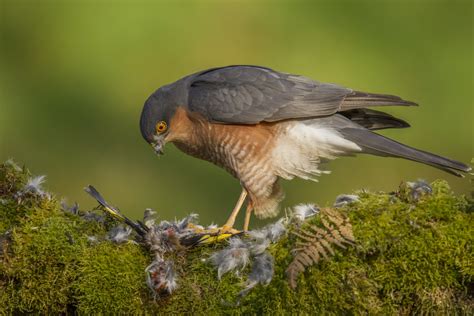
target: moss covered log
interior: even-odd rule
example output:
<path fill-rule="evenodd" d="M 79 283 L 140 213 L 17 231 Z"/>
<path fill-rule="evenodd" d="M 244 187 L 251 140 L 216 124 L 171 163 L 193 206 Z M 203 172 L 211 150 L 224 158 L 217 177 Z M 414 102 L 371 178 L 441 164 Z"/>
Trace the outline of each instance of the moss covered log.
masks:
<path fill-rule="evenodd" d="M 93 221 L 63 210 L 57 198 L 47 193 L 28 190 L 27 182 L 30 177 L 29 172 L 10 162 L 0 165 L 0 314 L 35 312 L 92 314 L 103 313 L 195 313 L 199 314 L 282 313 L 330 313 L 383 314 L 442 313 L 474 314 L 474 257 L 473 202 L 469 198 L 454 195 L 445 181 L 432 182 L 432 193 L 419 196 L 405 183 L 396 192 L 388 193 L 359 191 L 359 202 L 349 204 L 339 209 L 351 222 L 355 239 L 355 246 L 337 250 L 334 256 L 306 269 L 298 278 L 296 290 L 289 287 L 285 271 L 293 258 L 292 251 L 297 237 L 289 233 L 277 243 L 270 246 L 269 250 L 275 259 L 275 271 L 273 279 L 268 286 L 259 285 L 242 298 L 238 296 L 245 278 L 228 273 L 219 281 L 214 267 L 206 259 L 225 244 L 198 247 L 172 255 L 179 277 L 179 288 L 168 297 L 155 298 L 145 284 L 144 268 L 153 260 L 148 250 L 135 243 L 118 245 L 104 239 L 111 222 Z M 319 221 L 315 215 L 310 221 Z"/>

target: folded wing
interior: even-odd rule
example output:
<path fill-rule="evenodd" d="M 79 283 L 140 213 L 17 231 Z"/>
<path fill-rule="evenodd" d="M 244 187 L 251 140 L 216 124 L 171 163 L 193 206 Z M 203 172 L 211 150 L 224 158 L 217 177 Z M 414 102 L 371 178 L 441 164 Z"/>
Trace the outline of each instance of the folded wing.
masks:
<path fill-rule="evenodd" d="M 373 94 L 356 91 L 333 84 L 320 82 L 301 76 L 277 72 L 267 68 L 252 66 L 231 66 L 209 70 L 196 75 L 192 80 L 189 87 L 188 104 L 191 111 L 199 112 L 210 120 L 216 122 L 240 124 L 255 124 L 263 121 L 271 122 L 289 119 L 318 117 L 331 115 L 337 112 L 375 106 L 403 105 L 407 106 L 416 104 L 391 95 Z"/>

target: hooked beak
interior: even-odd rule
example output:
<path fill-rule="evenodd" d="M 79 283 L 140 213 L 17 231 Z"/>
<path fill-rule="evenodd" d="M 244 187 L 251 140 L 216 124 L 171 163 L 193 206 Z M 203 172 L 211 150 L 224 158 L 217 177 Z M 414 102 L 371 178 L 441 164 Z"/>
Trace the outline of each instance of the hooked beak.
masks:
<path fill-rule="evenodd" d="M 157 155 L 163 155 L 163 148 L 165 144 L 165 142 L 164 137 L 157 136 L 156 135 L 151 143 L 151 144 L 154 150 Z"/>

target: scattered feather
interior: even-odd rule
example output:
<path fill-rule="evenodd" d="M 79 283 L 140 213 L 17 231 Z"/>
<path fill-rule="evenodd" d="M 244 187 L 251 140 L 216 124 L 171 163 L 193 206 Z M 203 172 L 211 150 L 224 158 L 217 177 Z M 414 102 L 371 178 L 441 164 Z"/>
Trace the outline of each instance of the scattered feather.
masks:
<path fill-rule="evenodd" d="M 333 206 L 337 208 L 342 207 L 348 204 L 359 201 L 359 197 L 356 195 L 350 195 L 342 194 L 337 196 Z"/>
<path fill-rule="evenodd" d="M 91 244 L 97 244 L 99 241 L 98 237 L 96 236 L 87 236 L 87 241 Z"/>
<path fill-rule="evenodd" d="M 268 225 L 260 229 L 254 230 L 248 232 L 249 239 L 248 243 L 248 247 L 252 255 L 256 256 L 261 254 L 265 252 L 269 245 L 276 242 L 285 234 L 287 229 L 285 224 L 287 219 L 282 218 L 274 223 Z"/>
<path fill-rule="evenodd" d="M 287 229 L 285 224 L 286 220 L 285 218 L 280 218 L 277 222 L 267 225 L 260 229 L 249 231 L 248 234 L 251 238 L 255 240 L 268 239 L 270 242 L 275 243 L 285 234 Z"/>
<path fill-rule="evenodd" d="M 252 269 L 245 283 L 245 288 L 239 293 L 240 297 L 244 296 L 258 284 L 267 285 L 271 280 L 274 273 L 274 259 L 267 250 L 271 243 L 275 243 L 279 240 L 287 233 L 287 218 L 281 218 L 281 219 L 260 229 L 254 230 L 247 232 L 247 237 L 243 240 L 237 236 L 231 239 L 228 247 L 214 254 L 210 257 L 210 261 L 218 270 L 218 278 L 221 279 L 222 275 L 230 271 L 234 270 L 237 275 L 252 261 Z"/>
<path fill-rule="evenodd" d="M 12 158 L 8 158 L 10 159 L 6 160 L 4 164 L 7 166 L 11 167 L 12 168 L 16 171 L 18 172 L 22 172 L 23 171 L 23 167 L 22 169 Z"/>
<path fill-rule="evenodd" d="M 265 238 L 258 238 L 253 241 L 248 243 L 249 247 L 248 247 L 252 255 L 255 256 L 259 255 L 265 252 L 269 246 L 271 242 L 269 239 Z"/>
<path fill-rule="evenodd" d="M 42 175 L 43 176 L 30 177 L 27 182 L 22 189 L 22 190 L 17 193 L 17 197 L 21 197 L 27 194 L 38 196 L 42 198 L 50 198 L 50 194 L 45 191 L 42 187 L 46 179 L 46 176 Z"/>
<path fill-rule="evenodd" d="M 107 239 L 113 242 L 118 244 L 128 242 L 130 236 L 132 232 L 132 228 L 128 226 L 125 227 L 120 225 L 113 228 L 108 232 Z"/>
<path fill-rule="evenodd" d="M 82 217 L 84 219 L 88 221 L 92 221 L 100 223 L 104 223 L 105 221 L 105 217 L 93 211 L 86 211 Z"/>
<path fill-rule="evenodd" d="M 68 212 L 74 215 L 79 215 L 79 205 L 76 201 L 73 205 L 69 206 L 67 204 L 65 200 L 62 200 L 60 204 L 61 204 L 61 207 L 64 212 Z"/>
<path fill-rule="evenodd" d="M 300 222 L 302 222 L 306 219 L 315 215 L 319 213 L 319 207 L 313 204 L 299 204 L 295 206 L 294 205 L 292 212 L 292 218 Z"/>
<path fill-rule="evenodd" d="M 211 225 L 207 226 L 207 228 L 205 229 L 209 230 L 213 230 L 218 228 L 218 225 L 213 223 Z"/>
<path fill-rule="evenodd" d="M 258 284 L 267 285 L 271 282 L 274 274 L 274 259 L 269 252 L 265 252 L 261 254 L 254 257 L 254 259 L 251 272 L 245 284 L 246 288 L 239 293 L 240 296 L 244 296 L 252 289 Z"/>
<path fill-rule="evenodd" d="M 276 222 L 272 224 L 266 226 L 268 239 L 273 243 L 277 242 L 286 232 L 287 230 L 285 223 L 285 218 L 281 218 Z"/>
<path fill-rule="evenodd" d="M 181 230 L 187 229 L 189 224 L 192 223 L 196 223 L 199 217 L 199 215 L 194 213 L 192 213 L 177 223 L 178 229 Z"/>
<path fill-rule="evenodd" d="M 229 240 L 229 246 L 222 250 L 218 252 L 213 254 L 210 259 L 214 266 L 216 266 L 218 270 L 218 278 L 221 279 L 222 275 L 235 269 L 237 275 L 246 267 L 249 262 L 249 257 L 250 253 L 247 244 L 242 241 L 241 239 L 236 237 Z"/>
<path fill-rule="evenodd" d="M 29 178 L 23 189 L 23 192 L 27 193 L 31 193 L 41 195 L 45 194 L 44 193 L 42 186 L 46 179 L 46 176 L 42 175 L 41 176 L 37 176 L 32 178 Z"/>
<path fill-rule="evenodd" d="M 407 182 L 408 187 L 411 189 L 411 196 L 414 201 L 418 201 L 423 196 L 432 194 L 432 187 L 424 180 L 420 179 L 414 182 Z"/>
<path fill-rule="evenodd" d="M 144 225 L 149 228 L 150 228 L 155 225 L 156 219 L 156 212 L 149 208 L 147 208 L 144 213 L 143 220 Z"/>

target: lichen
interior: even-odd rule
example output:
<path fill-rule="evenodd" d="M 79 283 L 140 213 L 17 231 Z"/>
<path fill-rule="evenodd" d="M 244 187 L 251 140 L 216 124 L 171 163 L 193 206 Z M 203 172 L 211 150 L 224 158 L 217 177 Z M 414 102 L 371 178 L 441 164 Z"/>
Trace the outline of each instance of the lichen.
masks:
<path fill-rule="evenodd" d="M 251 267 L 247 266 L 241 274 L 227 273 L 219 281 L 217 271 L 208 258 L 225 247 L 226 243 L 198 247 L 171 255 L 167 260 L 173 261 L 177 270 L 179 288 L 167 297 L 155 297 L 147 287 L 144 270 L 153 259 L 145 247 L 129 242 L 117 244 L 106 238 L 110 227 L 107 222 L 97 222 L 64 210 L 54 195 L 25 194 L 21 196 L 14 195 L 21 190 L 32 175 L 10 162 L 0 165 L 0 314 L 24 313 L 133 314 L 164 314 L 168 313 L 201 314 L 270 314 L 398 314 L 421 313 L 474 314 L 474 253 L 473 204 L 472 199 L 454 195 L 445 181 L 431 183 L 432 193 L 419 190 L 413 195 L 413 185 L 403 184 L 393 193 L 359 191 L 354 193 L 358 198 L 356 202 L 344 204 L 337 210 L 348 216 L 353 228 L 355 246 L 344 249 L 335 249 L 335 255 L 312 266 L 299 276 L 295 291 L 289 287 L 285 271 L 293 258 L 291 250 L 298 239 L 291 232 L 265 250 L 274 257 L 274 276 L 268 285 L 257 285 L 243 297 L 239 295 L 245 285 L 245 276 L 251 274 Z M 320 223 L 316 214 L 306 220 L 308 224 Z"/>

